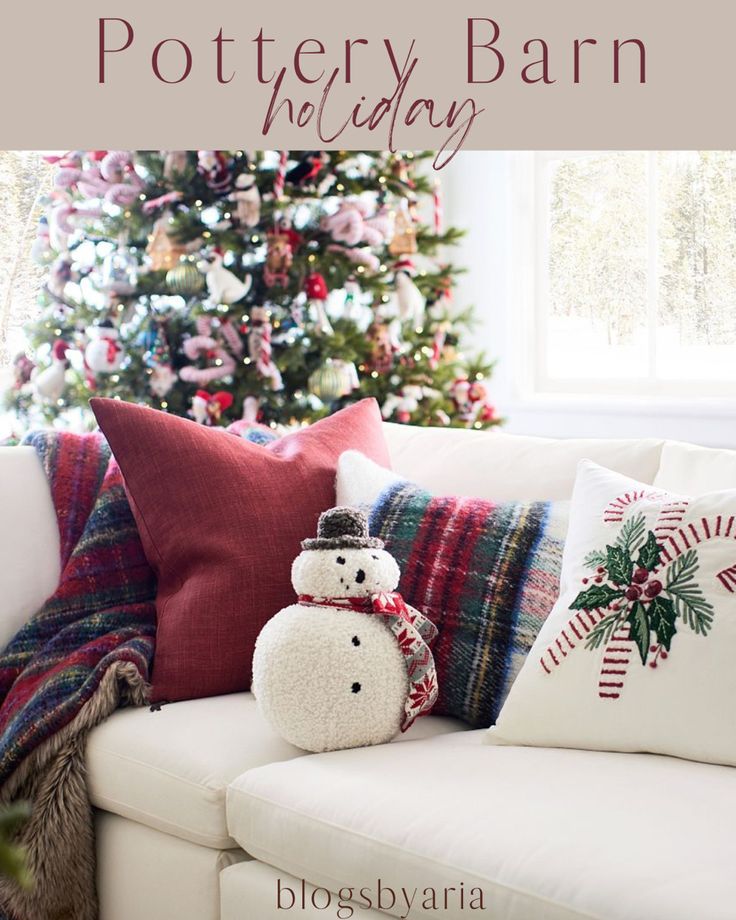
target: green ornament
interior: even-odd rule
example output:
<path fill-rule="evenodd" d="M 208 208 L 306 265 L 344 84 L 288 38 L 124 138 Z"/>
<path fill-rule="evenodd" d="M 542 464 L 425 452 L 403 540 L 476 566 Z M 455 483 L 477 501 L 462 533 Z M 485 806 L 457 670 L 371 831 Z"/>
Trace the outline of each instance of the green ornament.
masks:
<path fill-rule="evenodd" d="M 205 281 L 204 277 L 195 265 L 189 261 L 184 261 L 169 270 L 166 275 L 166 283 L 172 294 L 187 295 L 193 295 L 202 291 L 205 285 Z"/>
<path fill-rule="evenodd" d="M 359 385 L 357 371 L 354 363 L 336 359 L 327 359 L 324 365 L 312 373 L 308 380 L 309 391 L 324 403 L 329 404 L 353 391 Z"/>

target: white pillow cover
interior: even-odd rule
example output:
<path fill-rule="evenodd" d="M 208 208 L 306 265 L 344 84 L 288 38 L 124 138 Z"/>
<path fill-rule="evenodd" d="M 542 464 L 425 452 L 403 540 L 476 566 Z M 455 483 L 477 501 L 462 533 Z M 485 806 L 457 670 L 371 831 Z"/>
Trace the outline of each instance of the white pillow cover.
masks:
<path fill-rule="evenodd" d="M 699 761 L 736 765 L 736 490 L 709 493 L 696 498 L 675 495 L 635 481 L 585 460 L 579 463 L 563 560 L 560 597 L 539 635 L 488 738 L 489 742 L 667 754 Z"/>

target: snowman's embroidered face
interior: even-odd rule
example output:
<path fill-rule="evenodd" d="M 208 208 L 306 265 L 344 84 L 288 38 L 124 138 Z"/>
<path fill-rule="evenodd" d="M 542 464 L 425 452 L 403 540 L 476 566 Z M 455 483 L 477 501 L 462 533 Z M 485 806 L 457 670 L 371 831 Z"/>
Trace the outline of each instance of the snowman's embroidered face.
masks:
<path fill-rule="evenodd" d="M 325 597 L 366 597 L 379 592 L 392 592 L 399 584 L 400 572 L 397 564 L 391 555 L 384 550 L 368 548 L 353 549 L 341 548 L 333 550 L 310 550 L 302 552 L 292 564 L 292 582 L 296 593 Z"/>

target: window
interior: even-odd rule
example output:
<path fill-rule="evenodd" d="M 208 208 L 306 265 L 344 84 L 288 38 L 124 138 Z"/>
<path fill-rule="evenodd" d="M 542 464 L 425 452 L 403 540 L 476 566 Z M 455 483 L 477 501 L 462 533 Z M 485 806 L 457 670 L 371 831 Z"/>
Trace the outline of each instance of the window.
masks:
<path fill-rule="evenodd" d="M 528 292 L 530 333 L 535 345 L 528 381 L 535 393 L 550 393 L 709 397 L 736 397 L 736 151 L 622 152 L 545 152 L 529 155 L 522 179 L 534 189 L 530 199 L 524 190 L 527 235 L 516 246 L 535 255 Z"/>
<path fill-rule="evenodd" d="M 4 205 L 0 221 L 0 395 L 10 379 L 10 364 L 13 358 L 24 346 L 23 325 L 38 312 L 38 293 L 47 269 L 35 263 L 31 257 L 32 245 L 37 233 L 38 222 L 43 210 L 40 198 L 49 191 L 52 172 L 38 151 L 0 151 L 0 199 Z"/>

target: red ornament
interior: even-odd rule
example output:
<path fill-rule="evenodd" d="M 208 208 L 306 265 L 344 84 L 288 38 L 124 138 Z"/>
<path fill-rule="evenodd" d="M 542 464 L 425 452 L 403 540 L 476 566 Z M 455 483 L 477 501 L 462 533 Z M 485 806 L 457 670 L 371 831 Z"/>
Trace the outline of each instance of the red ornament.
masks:
<path fill-rule="evenodd" d="M 305 281 L 305 291 L 309 299 L 316 300 L 326 300 L 328 295 L 328 289 L 327 284 L 324 278 L 320 273 L 312 272 L 307 277 Z"/>
<path fill-rule="evenodd" d="M 52 357 L 58 361 L 67 361 L 66 355 L 70 345 L 61 339 L 57 339 L 52 346 Z"/>
<path fill-rule="evenodd" d="M 203 410 L 201 417 L 198 412 L 194 411 L 195 419 L 202 423 L 210 425 L 214 425 L 218 424 L 224 412 L 232 406 L 234 399 L 233 395 L 226 391 L 221 391 L 211 394 L 206 390 L 201 389 L 196 391 L 193 404 L 198 400 Z"/>
<path fill-rule="evenodd" d="M 277 223 L 276 228 L 277 233 L 286 238 L 293 252 L 297 251 L 303 242 L 303 236 L 298 231 L 294 230 L 290 219 L 286 217 L 282 217 Z"/>

